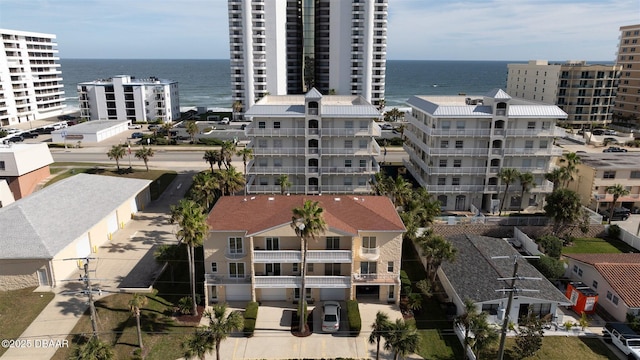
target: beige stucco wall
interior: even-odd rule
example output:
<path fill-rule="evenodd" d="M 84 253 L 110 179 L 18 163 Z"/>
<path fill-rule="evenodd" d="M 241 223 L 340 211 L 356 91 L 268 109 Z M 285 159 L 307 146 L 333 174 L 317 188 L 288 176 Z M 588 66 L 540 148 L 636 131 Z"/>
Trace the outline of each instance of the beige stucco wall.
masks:
<path fill-rule="evenodd" d="M 0 276 L 0 291 L 5 291 L 21 289 L 35 286 L 39 286 L 37 271 L 42 268 L 48 269 L 48 261 L 43 259 L 23 259 L 9 260 L 5 259 L 0 261 L 0 269 L 2 269 L 2 273 Z"/>

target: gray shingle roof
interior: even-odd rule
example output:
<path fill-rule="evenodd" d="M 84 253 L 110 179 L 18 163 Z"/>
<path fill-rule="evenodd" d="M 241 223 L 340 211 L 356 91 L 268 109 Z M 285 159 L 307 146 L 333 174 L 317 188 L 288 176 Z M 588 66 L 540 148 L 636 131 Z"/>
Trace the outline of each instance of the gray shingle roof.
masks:
<path fill-rule="evenodd" d="M 65 247 L 81 236 L 124 203 L 147 187 L 151 181 L 147 180 L 121 178 L 109 176 L 79 174 L 54 184 L 0 209 L 0 227 L 2 234 L 0 238 L 0 259 L 51 259 Z"/>
<path fill-rule="evenodd" d="M 512 277 L 513 271 L 513 256 L 517 256 L 518 252 L 506 241 L 502 239 L 482 236 L 461 234 L 448 238 L 457 250 L 456 259 L 451 263 L 446 262 L 442 264 L 442 269 L 450 283 L 462 300 L 468 298 L 476 302 L 484 302 L 506 298 L 508 295 L 494 291 L 510 287 L 510 282 L 496 279 Z M 519 266 L 518 275 L 528 277 L 538 277 L 542 280 L 517 280 L 517 286 L 522 289 L 535 289 L 540 291 L 522 294 L 527 297 L 546 300 L 562 304 L 569 305 L 569 300 L 534 267 L 523 258 L 517 259 Z M 492 259 L 493 256 L 510 256 L 512 258 Z"/>

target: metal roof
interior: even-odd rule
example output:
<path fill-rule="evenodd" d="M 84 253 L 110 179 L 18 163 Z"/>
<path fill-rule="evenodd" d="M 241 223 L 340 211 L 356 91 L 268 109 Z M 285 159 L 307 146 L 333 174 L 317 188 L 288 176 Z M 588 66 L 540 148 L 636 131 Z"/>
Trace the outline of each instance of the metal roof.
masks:
<path fill-rule="evenodd" d="M 65 132 L 68 134 L 79 134 L 96 133 L 124 123 L 130 122 L 126 120 L 90 120 L 76 125 L 58 130 L 53 131 L 52 133 L 59 134 Z"/>
<path fill-rule="evenodd" d="M 254 104 L 245 114 L 245 116 L 274 116 L 293 117 L 297 117 L 304 116 L 305 112 L 305 105 L 287 105 L 283 104 L 275 105 L 270 105 Z"/>
<path fill-rule="evenodd" d="M 488 92 L 485 96 L 490 98 L 507 100 L 505 99 L 510 99 L 513 98 L 504 91 L 504 90 L 497 88 L 495 88 Z"/>
<path fill-rule="evenodd" d="M 321 117 L 362 117 L 371 118 L 380 116 L 380 112 L 372 105 L 323 105 L 321 109 Z M 305 105 L 267 105 L 255 104 L 245 114 L 245 116 L 254 117 L 267 117 L 271 116 L 290 117 L 305 117 Z"/>
<path fill-rule="evenodd" d="M 0 239 L 0 259 L 50 259 L 71 243 L 82 236 L 93 227 L 108 216 L 129 199 L 135 196 L 151 184 L 151 180 L 132 179 L 98 175 L 78 174 L 43 189 L 0 209 L 0 228 L 2 232 Z"/>

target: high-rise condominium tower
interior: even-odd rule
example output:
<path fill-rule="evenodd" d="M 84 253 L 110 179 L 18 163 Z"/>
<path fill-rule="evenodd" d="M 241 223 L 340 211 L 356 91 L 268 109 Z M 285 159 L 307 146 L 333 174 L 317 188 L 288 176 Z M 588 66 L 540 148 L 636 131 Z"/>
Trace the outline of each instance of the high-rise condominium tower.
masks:
<path fill-rule="evenodd" d="M 64 107 L 64 93 L 55 34 L 48 34 L 4 29 L 0 29 L 0 33 L 2 37 L 0 57 L 0 126 L 8 126 L 22 122 L 41 119 L 60 114 Z"/>
<path fill-rule="evenodd" d="M 323 94 L 350 95 L 360 95 L 373 104 L 378 106 L 384 98 L 385 85 L 387 22 L 387 0 L 228 0 L 232 97 L 235 112 L 243 112 L 265 95 L 305 94 L 314 87 Z"/>
<path fill-rule="evenodd" d="M 620 27 L 621 34 L 617 57 L 617 64 L 622 67 L 619 85 L 615 100 L 614 116 L 619 120 L 633 122 L 640 125 L 640 24 L 625 26 Z"/>

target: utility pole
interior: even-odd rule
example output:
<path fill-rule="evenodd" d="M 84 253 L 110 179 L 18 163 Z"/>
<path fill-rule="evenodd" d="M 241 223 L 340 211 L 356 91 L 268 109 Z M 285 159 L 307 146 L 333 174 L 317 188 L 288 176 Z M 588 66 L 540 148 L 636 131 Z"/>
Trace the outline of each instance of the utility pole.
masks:
<path fill-rule="evenodd" d="M 492 257 L 492 259 L 503 258 L 514 258 L 514 267 L 512 277 L 508 278 L 499 278 L 496 280 L 511 280 L 510 288 L 495 290 L 502 292 L 509 292 L 509 296 L 501 330 L 501 335 L 498 353 L 498 360 L 503 360 L 505 344 L 511 308 L 513 301 L 514 293 L 519 292 L 537 292 L 537 290 L 520 289 L 516 287 L 516 280 L 540 280 L 540 278 L 524 277 L 518 275 L 518 258 L 532 258 L 539 259 L 539 256 L 527 256 L 518 255 L 514 256 L 500 256 Z"/>
<path fill-rule="evenodd" d="M 98 338 L 97 323 L 97 319 L 95 305 L 93 299 L 93 292 L 89 275 L 89 258 L 87 258 L 84 267 L 84 273 L 85 271 L 84 279 L 87 289 L 89 299 L 90 315 L 92 325 L 93 335 L 96 338 Z"/>

